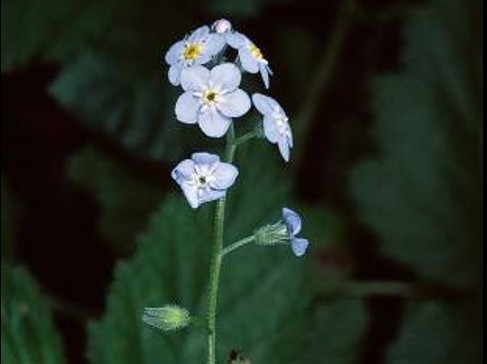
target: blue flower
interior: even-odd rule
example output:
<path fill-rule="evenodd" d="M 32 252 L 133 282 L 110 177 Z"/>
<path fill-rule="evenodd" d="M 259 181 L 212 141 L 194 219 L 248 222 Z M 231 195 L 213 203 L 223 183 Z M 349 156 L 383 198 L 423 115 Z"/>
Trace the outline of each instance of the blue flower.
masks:
<path fill-rule="evenodd" d="M 269 88 L 269 75 L 273 75 L 268 65 L 268 61 L 264 57 L 260 49 L 248 38 L 244 35 L 238 32 L 231 33 L 227 33 L 225 38 L 228 45 L 238 50 L 239 59 L 243 69 L 250 73 L 254 74 L 260 72 L 263 81 L 266 88 Z"/>
<path fill-rule="evenodd" d="M 267 96 L 257 93 L 252 95 L 252 99 L 254 104 L 257 109 L 264 117 L 263 119 L 264 133 L 269 142 L 276 144 L 277 142 L 280 153 L 285 161 L 289 161 L 290 154 L 290 150 L 293 146 L 293 141 L 292 132 L 286 114 L 277 101 Z"/>
<path fill-rule="evenodd" d="M 242 116 L 250 109 L 251 105 L 249 96 L 242 90 L 238 88 L 241 81 L 241 74 L 237 67 L 231 63 L 225 63 L 215 66 L 211 71 L 203 66 L 195 66 L 183 70 L 181 74 L 181 86 L 185 92 L 178 98 L 175 108 L 176 118 L 183 123 L 192 124 L 198 123 L 203 132 L 210 137 L 220 137 L 224 135 L 228 129 L 233 118 Z"/>
<path fill-rule="evenodd" d="M 180 85 L 180 78 L 182 70 L 195 65 L 204 64 L 210 61 L 212 57 L 221 51 L 226 43 L 221 34 L 211 33 L 209 26 L 203 26 L 198 28 L 182 40 L 177 42 L 170 47 L 165 56 L 165 60 L 170 66 L 168 73 L 168 77 L 171 84 L 175 86 Z"/>
<path fill-rule="evenodd" d="M 233 185 L 238 175 L 238 171 L 236 167 L 231 164 L 220 162 L 220 158 L 216 155 L 203 152 L 192 154 L 191 159 L 184 160 L 177 165 L 171 173 L 172 178 L 179 184 L 187 200 L 192 208 L 196 208 L 204 203 L 222 198 L 226 195 L 226 190 Z"/>
<path fill-rule="evenodd" d="M 292 210 L 287 208 L 282 208 L 282 216 L 284 223 L 286 227 L 290 245 L 293 252 L 296 256 L 300 256 L 304 255 L 309 245 L 309 240 L 302 238 L 297 238 L 296 236 L 301 230 L 302 223 L 300 216 L 296 212 Z"/>

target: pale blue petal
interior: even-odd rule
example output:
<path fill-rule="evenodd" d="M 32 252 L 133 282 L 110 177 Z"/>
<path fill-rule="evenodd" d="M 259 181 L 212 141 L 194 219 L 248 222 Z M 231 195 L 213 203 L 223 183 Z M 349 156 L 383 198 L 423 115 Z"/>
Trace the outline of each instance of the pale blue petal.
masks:
<path fill-rule="evenodd" d="M 270 81 L 269 78 L 269 74 L 267 66 L 261 62 L 259 65 L 260 73 L 264 83 L 266 89 L 269 89 L 269 85 Z"/>
<path fill-rule="evenodd" d="M 254 74 L 259 72 L 259 61 L 252 56 L 247 48 L 246 47 L 244 48 L 240 48 L 238 54 L 239 52 L 239 59 L 243 69 L 250 73 Z"/>
<path fill-rule="evenodd" d="M 212 56 L 218 53 L 222 50 L 225 45 L 225 41 L 224 37 L 220 34 L 210 34 L 207 39 L 205 43 L 203 52 L 211 57 Z"/>
<path fill-rule="evenodd" d="M 279 132 L 276 124 L 274 119 L 270 116 L 267 114 L 263 117 L 264 134 L 270 143 L 277 143 L 279 136 Z"/>
<path fill-rule="evenodd" d="M 227 189 L 233 185 L 238 175 L 238 171 L 236 167 L 231 164 L 227 163 L 219 163 L 217 169 L 214 171 L 213 175 L 216 179 L 209 184 L 213 189 L 223 190 Z"/>
<path fill-rule="evenodd" d="M 209 79 L 210 71 L 206 67 L 199 65 L 195 65 L 191 67 L 186 68 L 181 71 L 181 85 L 184 91 L 200 91 L 206 88 Z"/>
<path fill-rule="evenodd" d="M 239 117 L 245 114 L 249 110 L 251 106 L 251 102 L 249 97 L 245 91 L 238 89 L 232 92 L 221 96 L 221 98 L 218 103 L 218 107 L 222 114 L 228 117 Z"/>
<path fill-rule="evenodd" d="M 237 89 L 241 81 L 241 74 L 238 68 L 232 63 L 224 63 L 214 67 L 210 72 L 209 82 L 212 87 L 216 87 L 223 92 L 229 92 L 233 91 Z"/>
<path fill-rule="evenodd" d="M 198 165 L 208 165 L 210 166 L 220 161 L 220 157 L 217 155 L 204 152 L 199 152 L 197 153 L 193 153 L 191 157 L 192 160 Z"/>
<path fill-rule="evenodd" d="M 208 136 L 216 138 L 220 137 L 224 135 L 228 129 L 230 125 L 231 119 L 227 117 L 222 114 L 216 109 L 209 108 L 203 112 L 200 112 L 199 117 L 198 123 L 203 132 Z"/>
<path fill-rule="evenodd" d="M 309 241 L 307 239 L 301 238 L 295 238 L 291 240 L 291 248 L 294 254 L 299 257 L 304 255 L 309 245 Z"/>
<path fill-rule="evenodd" d="M 212 55 L 203 51 L 204 52 L 200 55 L 193 61 L 195 65 L 201 65 L 205 64 L 211 60 L 212 59 Z"/>
<path fill-rule="evenodd" d="M 273 99 L 269 97 L 259 93 L 256 93 L 252 95 L 252 100 L 254 104 L 254 105 L 260 113 L 264 115 L 269 114 L 273 114 L 276 109 L 280 109 L 280 105 Z"/>
<path fill-rule="evenodd" d="M 200 103 L 197 98 L 194 97 L 191 92 L 185 92 L 178 98 L 176 103 L 175 110 L 177 120 L 184 123 L 191 124 L 195 124 L 198 119 L 198 112 L 200 108 Z"/>
<path fill-rule="evenodd" d="M 229 33 L 225 34 L 225 38 L 228 45 L 233 48 L 238 49 L 243 47 L 246 46 L 247 40 L 247 38 L 240 33 L 236 32 L 232 33 Z"/>
<path fill-rule="evenodd" d="M 180 184 L 180 186 L 188 202 L 193 209 L 198 208 L 200 204 L 200 202 L 198 194 L 198 190 L 196 186 L 195 185 L 191 185 L 185 182 L 184 182 Z"/>
<path fill-rule="evenodd" d="M 290 147 L 293 148 L 294 144 L 293 146 L 293 136 L 292 131 L 288 123 L 289 130 L 288 128 L 289 132 L 289 135 L 285 138 L 287 138 L 287 141 Z"/>
<path fill-rule="evenodd" d="M 171 65 L 168 72 L 168 78 L 170 83 L 174 86 L 178 86 L 180 83 L 180 76 L 182 68 L 177 64 L 173 64 L 175 65 Z"/>
<path fill-rule="evenodd" d="M 198 28 L 190 34 L 191 35 L 187 38 L 187 42 L 194 42 L 199 41 L 203 39 L 208 35 L 210 31 L 209 27 L 205 25 Z"/>
<path fill-rule="evenodd" d="M 283 208 L 282 211 L 282 215 L 284 222 L 286 225 L 288 229 L 288 233 L 289 233 L 291 237 L 293 237 L 301 231 L 302 223 L 300 216 L 294 211 L 288 208 Z"/>
<path fill-rule="evenodd" d="M 286 162 L 288 162 L 290 157 L 290 150 L 288 142 L 286 137 L 284 136 L 283 136 L 278 139 L 278 147 L 281 155 Z"/>
<path fill-rule="evenodd" d="M 224 190 L 214 190 L 210 188 L 205 188 L 207 189 L 204 189 L 199 197 L 199 204 L 200 204 L 220 199 L 226 195 L 226 191 Z"/>
<path fill-rule="evenodd" d="M 195 164 L 192 160 L 188 159 L 182 161 L 172 170 L 171 175 L 171 176 L 176 182 L 181 183 L 190 179 L 191 179 L 195 172 L 194 168 Z"/>
<path fill-rule="evenodd" d="M 178 41 L 169 48 L 165 55 L 165 60 L 169 65 L 173 65 L 177 63 L 180 59 L 184 46 L 184 41 Z"/>

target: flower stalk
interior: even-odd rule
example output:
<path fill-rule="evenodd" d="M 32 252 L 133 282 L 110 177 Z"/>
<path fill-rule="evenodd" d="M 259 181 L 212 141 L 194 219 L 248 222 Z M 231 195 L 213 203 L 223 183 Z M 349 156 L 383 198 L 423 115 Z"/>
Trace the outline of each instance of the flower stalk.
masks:
<path fill-rule="evenodd" d="M 247 237 L 240 240 L 226 247 L 222 250 L 221 255 L 222 258 L 226 255 L 250 243 L 255 241 L 255 236 L 253 235 L 248 237 Z"/>
<path fill-rule="evenodd" d="M 212 254 L 210 266 L 209 283 L 207 305 L 207 364 L 215 364 L 216 360 L 216 322 L 218 298 L 218 293 L 222 256 L 224 232 L 226 196 L 217 201 L 215 208 L 213 223 L 213 231 Z M 233 125 L 231 125 L 227 135 L 227 141 L 225 153 L 225 162 L 232 163 L 236 149 L 236 144 L 234 143 L 235 135 Z"/>

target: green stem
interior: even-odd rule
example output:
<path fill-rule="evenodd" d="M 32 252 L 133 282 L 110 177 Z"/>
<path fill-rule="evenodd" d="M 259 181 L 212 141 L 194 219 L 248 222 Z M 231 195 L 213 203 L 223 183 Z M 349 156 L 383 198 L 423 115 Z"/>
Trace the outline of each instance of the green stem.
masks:
<path fill-rule="evenodd" d="M 253 235 L 248 237 L 247 237 L 240 240 L 226 247 L 222 250 L 221 255 L 222 258 L 226 255 L 243 246 L 254 241 L 255 240 L 255 236 Z"/>
<path fill-rule="evenodd" d="M 247 133 L 235 139 L 234 144 L 237 146 L 242 144 L 254 138 L 258 137 L 261 133 L 261 131 L 259 130 L 254 130 L 252 131 Z"/>
<path fill-rule="evenodd" d="M 209 278 L 209 287 L 207 300 L 207 320 L 206 324 L 208 333 L 207 342 L 207 364 L 215 364 L 216 360 L 216 325 L 217 305 L 219 281 L 221 267 L 224 229 L 225 213 L 226 199 L 225 197 L 217 201 L 215 209 L 213 224 L 213 235 L 212 254 Z M 227 141 L 225 153 L 225 162 L 232 163 L 236 149 L 235 136 L 233 125 L 231 125 L 227 135 Z"/>

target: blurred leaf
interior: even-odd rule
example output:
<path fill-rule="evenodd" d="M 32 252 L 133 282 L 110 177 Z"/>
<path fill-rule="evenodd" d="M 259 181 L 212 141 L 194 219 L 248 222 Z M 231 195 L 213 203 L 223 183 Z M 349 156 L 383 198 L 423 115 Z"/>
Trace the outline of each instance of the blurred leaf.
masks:
<path fill-rule="evenodd" d="M 78 185 L 93 192 L 101 207 L 101 214 L 99 222 L 99 229 L 115 251 L 126 253 L 133 250 L 136 236 L 143 231 L 147 224 L 149 216 L 157 207 L 162 197 L 162 190 L 155 185 L 134 176 L 120 164 L 91 147 L 87 147 L 70 159 L 68 170 L 69 177 Z"/>
<path fill-rule="evenodd" d="M 205 350 L 204 329 L 195 328 L 173 335 L 161 334 L 141 322 L 141 311 L 146 306 L 158 306 L 168 303 L 176 303 L 189 309 L 193 314 L 203 315 L 210 248 L 212 206 L 207 205 L 195 211 L 190 209 L 182 194 L 167 199 L 153 218 L 148 232 L 141 238 L 138 251 L 133 260 L 118 265 L 108 299 L 106 315 L 99 321 L 89 326 L 89 357 L 93 363 L 157 363 L 163 361 L 167 363 L 199 363 Z M 304 273 L 309 257 L 297 260 L 287 247 L 267 248 L 251 246 L 232 254 L 223 263 L 219 306 L 218 325 L 219 329 L 218 356 L 223 360 L 231 350 L 242 350 L 252 363 L 280 363 L 295 360 L 304 354 L 299 328 L 306 326 L 310 317 L 306 310 L 311 298 L 302 288 Z M 236 162 L 240 167 L 239 179 L 230 194 L 226 234 L 227 244 L 250 233 L 262 224 L 277 220 L 284 200 L 289 196 L 288 185 L 283 179 L 277 164 L 270 163 L 268 145 L 240 149 L 242 158 Z"/>
<path fill-rule="evenodd" d="M 21 267 L 13 267 L 2 263 L 1 272 L 1 315 L 2 319 L 1 336 L 1 364 L 59 364 L 64 363 L 60 339 L 54 327 L 48 305 L 40 293 L 36 284 L 26 270 Z"/>
<path fill-rule="evenodd" d="M 67 68 L 50 87 L 51 93 L 66 107 L 78 115 L 91 128 L 102 131 L 117 138 L 128 148 L 133 151 L 155 159 L 174 159 L 180 155 L 183 149 L 182 134 L 185 127 L 175 127 L 176 121 L 174 115 L 174 103 L 177 97 L 177 89 L 164 86 L 166 82 L 155 79 L 140 79 L 125 72 L 100 56 L 93 54 L 87 54 Z"/>
<path fill-rule="evenodd" d="M 400 73 L 379 78 L 374 87 L 374 98 L 377 116 L 376 136 L 379 144 L 379 156 L 358 166 L 352 176 L 352 192 L 358 202 L 361 215 L 365 222 L 380 235 L 382 248 L 386 254 L 415 269 L 422 277 L 443 282 L 455 286 L 472 286 L 481 277 L 482 257 L 482 167 L 481 78 L 481 22 L 482 6 L 480 1 L 435 0 L 427 10 L 411 18 L 406 30 L 407 47 L 404 52 L 405 69 Z"/>
<path fill-rule="evenodd" d="M 90 49 L 102 49 L 120 63 L 134 62 L 154 65 L 158 63 L 161 43 L 169 42 L 173 36 L 172 32 L 183 28 L 188 22 L 188 12 L 177 2 L 163 2 L 152 0 L 146 0 L 135 2 L 128 0 L 124 1 L 106 0 L 102 1 L 56 0 L 45 1 L 37 0 L 5 0 L 1 4 L 2 16 L 2 72 L 23 66 L 32 60 L 51 61 L 66 63 Z M 165 26 L 161 26 L 160 19 L 164 19 Z M 148 54 L 151 61 L 146 60 Z"/>
<path fill-rule="evenodd" d="M 18 208 L 10 190 L 3 177 L 1 179 L 1 253 L 1 257 L 3 261 L 11 259 L 14 253 L 15 236 L 17 229 Z"/>
<path fill-rule="evenodd" d="M 431 364 L 482 363 L 482 320 L 478 321 L 479 317 L 474 315 L 463 307 L 430 302 L 410 307 L 405 317 L 405 322 L 398 341 L 394 344 L 389 353 L 387 363 L 392 364 Z"/>
<path fill-rule="evenodd" d="M 307 330 L 303 331 L 308 336 L 311 343 L 311 349 L 306 352 L 308 363 L 314 363 L 339 364 L 353 363 L 357 363 L 357 358 L 360 354 L 360 347 L 362 336 L 365 330 L 367 322 L 367 317 L 364 304 L 358 300 L 351 300 L 344 299 L 333 301 L 324 306 L 314 314 L 312 327 Z"/>

